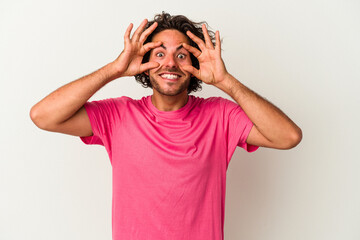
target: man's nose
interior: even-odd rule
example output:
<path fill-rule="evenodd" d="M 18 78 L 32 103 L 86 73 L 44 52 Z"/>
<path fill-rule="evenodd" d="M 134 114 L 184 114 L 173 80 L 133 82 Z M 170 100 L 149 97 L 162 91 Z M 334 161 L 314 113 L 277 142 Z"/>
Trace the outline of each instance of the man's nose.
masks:
<path fill-rule="evenodd" d="M 177 67 L 177 63 L 175 57 L 173 55 L 169 54 L 170 55 L 167 55 L 166 61 L 165 65 L 167 66 L 165 67 L 169 67 L 172 68 Z"/>

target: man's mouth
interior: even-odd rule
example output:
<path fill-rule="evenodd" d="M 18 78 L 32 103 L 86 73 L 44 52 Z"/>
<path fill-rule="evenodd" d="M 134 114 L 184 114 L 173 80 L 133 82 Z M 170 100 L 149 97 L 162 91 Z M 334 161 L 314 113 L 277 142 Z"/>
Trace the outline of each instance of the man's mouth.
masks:
<path fill-rule="evenodd" d="M 180 78 L 180 75 L 176 74 L 164 73 L 159 75 L 161 76 L 161 77 L 165 79 L 174 80 L 178 80 L 176 79 Z"/>

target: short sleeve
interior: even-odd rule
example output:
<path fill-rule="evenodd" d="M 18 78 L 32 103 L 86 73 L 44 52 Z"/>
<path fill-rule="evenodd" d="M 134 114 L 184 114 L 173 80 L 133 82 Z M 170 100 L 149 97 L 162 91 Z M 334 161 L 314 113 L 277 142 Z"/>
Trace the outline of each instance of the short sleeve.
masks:
<path fill-rule="evenodd" d="M 248 152 L 253 152 L 255 151 L 260 147 L 246 143 L 247 138 L 253 126 L 252 122 L 240 106 L 232 101 L 226 99 L 222 99 L 224 110 L 224 119 L 227 126 L 227 136 L 229 155 L 231 157 L 237 146 L 238 146 L 244 149 Z"/>
<path fill-rule="evenodd" d="M 95 101 L 85 103 L 84 107 L 86 111 L 89 118 L 92 129 L 93 135 L 79 138 L 86 144 L 94 144 L 103 145 L 106 149 L 110 156 L 111 152 L 111 140 L 114 127 L 118 121 L 119 116 L 114 99 L 107 99 L 103 100 Z"/>

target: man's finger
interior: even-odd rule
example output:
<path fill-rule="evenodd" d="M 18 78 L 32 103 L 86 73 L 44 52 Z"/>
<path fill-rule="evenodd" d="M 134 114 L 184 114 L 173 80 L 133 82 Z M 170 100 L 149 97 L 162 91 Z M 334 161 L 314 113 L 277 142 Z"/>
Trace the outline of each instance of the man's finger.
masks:
<path fill-rule="evenodd" d="M 200 75 L 200 71 L 191 65 L 185 65 L 181 67 L 183 70 L 190 73 L 197 78 L 201 80 Z"/>
<path fill-rule="evenodd" d="M 186 34 L 198 45 L 201 50 L 203 50 L 205 47 L 205 45 L 202 39 L 201 39 L 189 31 L 187 31 Z"/>
<path fill-rule="evenodd" d="M 141 34 L 139 41 L 140 43 L 144 43 L 149 35 L 155 30 L 158 24 L 159 23 L 155 22 Z"/>
<path fill-rule="evenodd" d="M 130 41 L 130 37 L 131 31 L 133 27 L 133 25 L 131 22 L 127 29 L 124 35 L 124 41 L 125 43 L 129 41 Z"/>
<path fill-rule="evenodd" d="M 132 35 L 132 40 L 136 42 L 137 41 L 139 40 L 140 36 L 140 35 L 144 30 L 147 23 L 147 19 L 144 19 L 140 25 L 136 30 L 134 33 L 133 37 Z"/>
<path fill-rule="evenodd" d="M 221 52 L 221 44 L 220 35 L 219 31 L 216 31 L 215 35 L 216 41 L 215 49 L 217 49 L 220 54 Z"/>
<path fill-rule="evenodd" d="M 144 45 L 143 46 L 143 52 L 142 50 L 141 55 L 145 55 L 145 53 L 152 49 L 153 49 L 160 46 L 163 43 L 161 42 L 152 42 L 148 43 Z"/>
<path fill-rule="evenodd" d="M 148 63 L 141 64 L 140 67 L 140 72 L 142 73 L 148 70 L 159 67 L 160 65 L 159 63 L 155 62 L 146 62 Z"/>
<path fill-rule="evenodd" d="M 190 44 L 183 43 L 182 45 L 185 49 L 191 53 L 197 58 L 201 55 L 201 51 L 196 48 L 189 45 Z"/>
<path fill-rule="evenodd" d="M 204 23 L 202 26 L 202 29 L 205 40 L 206 47 L 211 48 L 209 49 L 214 49 L 214 48 L 213 44 L 209 35 L 206 27 Z"/>

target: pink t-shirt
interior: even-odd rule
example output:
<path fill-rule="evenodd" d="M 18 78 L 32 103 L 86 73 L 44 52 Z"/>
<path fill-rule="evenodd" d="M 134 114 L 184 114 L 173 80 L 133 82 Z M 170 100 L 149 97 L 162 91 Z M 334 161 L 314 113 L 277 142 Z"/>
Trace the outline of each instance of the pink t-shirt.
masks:
<path fill-rule="evenodd" d="M 113 240 L 223 240 L 226 181 L 226 170 L 237 145 L 250 152 L 255 151 L 258 147 L 247 144 L 246 139 L 253 125 L 239 105 L 226 99 L 218 97 L 212 97 L 206 99 L 189 95 L 189 99 L 185 106 L 175 111 L 166 112 L 158 110 L 151 102 L 151 96 L 146 96 L 139 100 L 134 100 L 128 97 L 122 97 L 89 102 L 84 105 L 90 120 L 94 136 L 80 137 L 85 144 L 99 144 L 105 146 L 111 161 L 113 173 L 113 193 L 112 220 Z"/>

